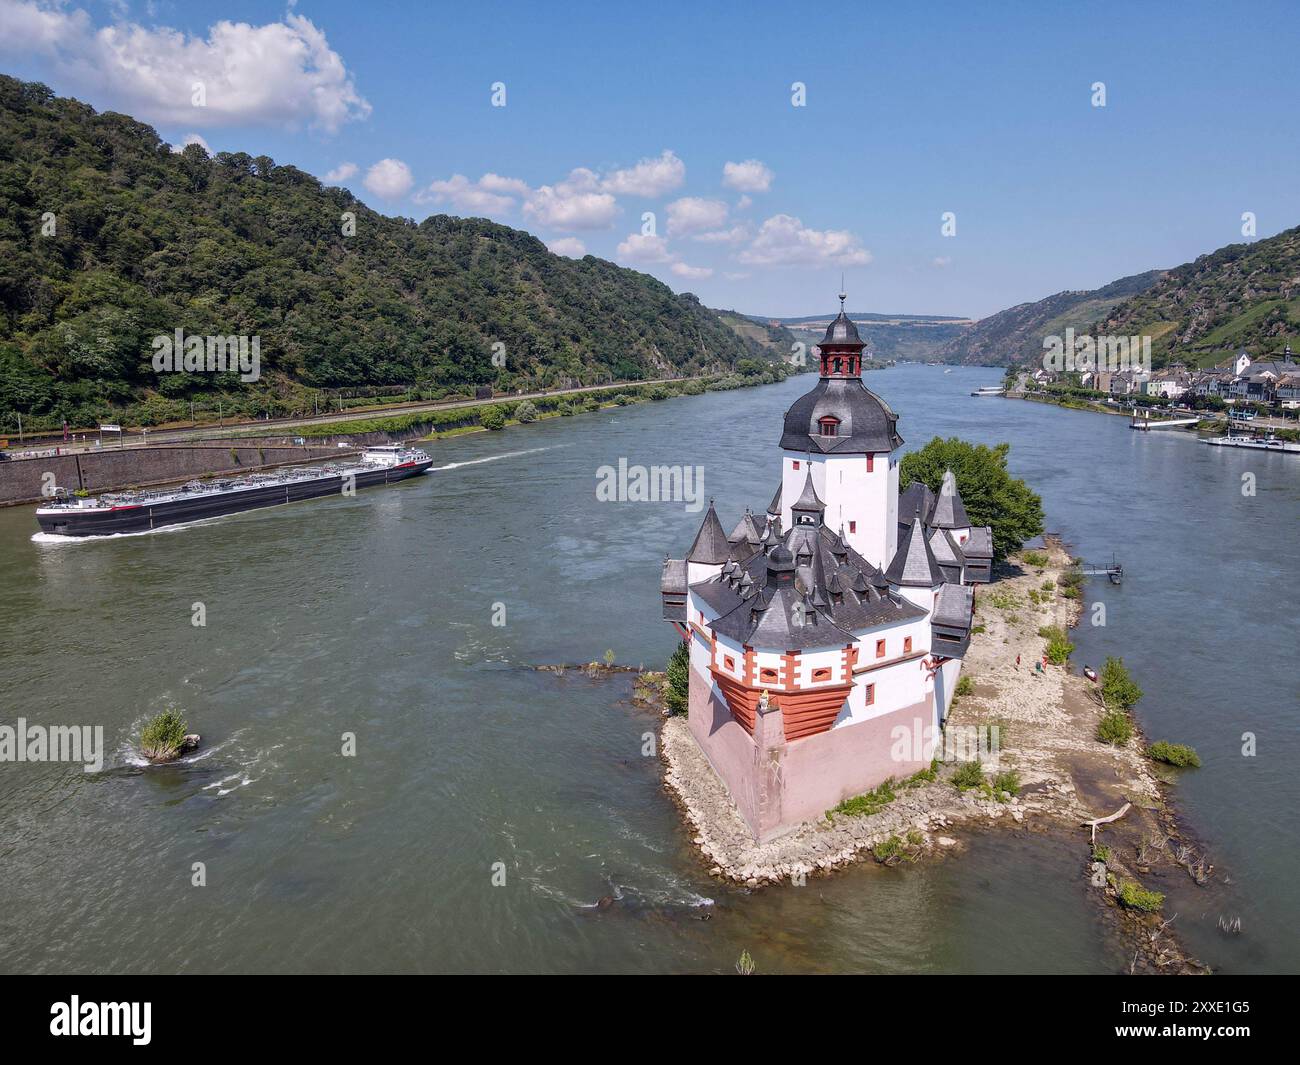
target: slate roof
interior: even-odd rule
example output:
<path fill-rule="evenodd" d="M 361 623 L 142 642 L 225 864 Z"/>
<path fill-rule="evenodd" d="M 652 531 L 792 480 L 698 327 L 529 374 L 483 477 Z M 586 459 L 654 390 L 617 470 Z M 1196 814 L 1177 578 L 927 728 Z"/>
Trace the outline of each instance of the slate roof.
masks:
<path fill-rule="evenodd" d="M 804 487 L 798 500 L 792 506 L 792 512 L 802 511 L 807 512 L 821 512 L 825 510 L 825 505 L 817 495 L 813 481 L 811 468 L 809 468 L 806 477 Z"/>
<path fill-rule="evenodd" d="M 945 529 L 960 528 L 968 528 L 970 523 L 958 490 L 954 474 L 949 468 L 944 474 L 940 489 L 929 515 L 927 523 L 931 526 Z"/>
<path fill-rule="evenodd" d="M 993 548 L 991 527 L 973 527 L 969 536 L 962 549 L 965 556 L 969 558 L 991 559 L 993 555 Z"/>
<path fill-rule="evenodd" d="M 829 325 L 820 345 L 834 345 L 843 346 L 848 345 L 865 346 L 855 325 L 842 308 L 837 317 Z"/>
<path fill-rule="evenodd" d="M 754 547 L 758 546 L 762 542 L 763 531 L 751 512 L 747 509 L 744 515 L 728 538 L 729 542 L 733 544 L 744 542 Z"/>
<path fill-rule="evenodd" d="M 731 547 L 719 519 L 712 501 L 710 501 L 708 510 L 687 556 L 687 561 L 711 565 L 722 564 L 730 559 Z"/>
<path fill-rule="evenodd" d="M 961 548 L 946 529 L 934 528 L 930 533 L 928 542 L 935 559 L 941 567 L 948 565 L 960 567 L 964 565 L 965 558 Z"/>
<path fill-rule="evenodd" d="M 913 520 L 904 536 L 900 539 L 896 553 L 886 569 L 885 575 L 891 584 L 901 586 L 924 587 L 936 587 L 944 582 L 944 577 L 929 545 L 922 520 L 918 515 Z"/>
<path fill-rule="evenodd" d="M 971 622 L 973 606 L 973 588 L 967 585 L 945 584 L 937 593 L 931 623 L 968 631 Z"/>
<path fill-rule="evenodd" d="M 904 442 L 896 430 L 897 416 L 885 401 L 868 389 L 859 378 L 820 378 L 815 386 L 791 406 L 786 413 L 780 445 L 783 449 L 831 454 L 861 454 L 892 451 Z M 838 436 L 821 436 L 819 421 L 827 415 L 839 420 Z"/>
<path fill-rule="evenodd" d="M 719 576 L 691 585 L 691 592 L 717 616 L 711 626 L 718 634 L 752 646 L 793 651 L 816 647 L 841 646 L 852 641 L 861 630 L 925 616 L 921 608 L 878 588 L 878 572 L 836 534 L 820 525 L 792 527 L 774 547 L 758 551 L 745 562 L 729 561 Z"/>
<path fill-rule="evenodd" d="M 767 514 L 775 516 L 779 516 L 782 510 L 782 484 L 778 483 L 776 491 L 767 509 Z"/>
<path fill-rule="evenodd" d="M 685 560 L 664 559 L 661 580 L 661 592 L 668 593 L 685 594 L 687 590 L 687 566 Z"/>
<path fill-rule="evenodd" d="M 924 482 L 914 481 L 899 495 L 898 520 L 900 530 L 905 529 L 911 522 L 914 515 L 918 513 L 923 516 L 928 516 L 933 511 L 935 503 L 935 495 Z"/>

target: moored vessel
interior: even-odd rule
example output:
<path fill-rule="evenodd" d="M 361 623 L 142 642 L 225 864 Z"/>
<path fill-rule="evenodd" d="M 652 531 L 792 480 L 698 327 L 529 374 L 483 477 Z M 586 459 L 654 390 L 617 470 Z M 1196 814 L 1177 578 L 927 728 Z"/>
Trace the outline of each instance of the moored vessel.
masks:
<path fill-rule="evenodd" d="M 381 445 L 364 449 L 358 461 L 296 468 L 232 478 L 192 481 L 175 488 L 104 493 L 97 497 L 80 497 L 56 487 L 51 501 L 36 508 L 36 517 L 43 533 L 66 537 L 102 536 L 136 532 L 336 494 L 349 494 L 357 489 L 400 481 L 425 473 L 433 463 L 427 452 L 399 445 Z"/>

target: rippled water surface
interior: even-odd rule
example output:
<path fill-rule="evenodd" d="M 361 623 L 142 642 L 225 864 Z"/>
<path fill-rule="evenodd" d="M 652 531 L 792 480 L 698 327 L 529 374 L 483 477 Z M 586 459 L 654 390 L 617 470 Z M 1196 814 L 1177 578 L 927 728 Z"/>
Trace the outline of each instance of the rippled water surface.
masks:
<path fill-rule="evenodd" d="M 777 386 L 674 400 L 434 443 L 437 470 L 415 482 L 152 534 L 92 542 L 37 544 L 31 508 L 0 510 L 0 723 L 103 724 L 109 764 L 97 775 L 66 765 L 0 764 L 0 967 L 9 971 L 728 971 L 745 948 L 763 971 L 1117 971 L 1126 961 L 1106 937 L 1081 879 L 1079 848 L 1055 839 L 977 836 L 965 854 L 907 869 L 854 868 L 832 878 L 750 894 L 707 878 L 642 746 L 655 718 L 629 706 L 629 683 L 534 673 L 532 664 L 595 659 L 611 648 L 622 663 L 661 664 L 674 634 L 658 617 L 659 560 L 688 546 L 701 517 L 677 504 L 597 503 L 596 470 L 605 463 L 700 464 L 729 528 L 747 503 L 761 511 L 775 489 L 781 412 L 813 382 L 808 376 Z M 1229 970 L 1300 969 L 1297 837 L 1297 519 L 1300 515 L 1300 460 L 1204 447 L 1191 438 L 1131 433 L 1122 420 L 967 395 L 998 372 L 916 366 L 871 373 L 867 381 L 897 409 L 909 448 L 939 434 L 1012 444 L 1011 465 L 1043 494 L 1050 521 L 1085 557 L 1118 555 L 1130 572 L 1123 588 L 1092 587 L 1108 606 L 1108 626 L 1079 632 L 1080 662 L 1121 652 L 1148 692 L 1138 712 L 1150 735 L 1195 744 L 1206 764 L 1177 785 L 1186 814 L 1233 882 L 1178 922 L 1202 958 Z M 143 719 L 174 702 L 205 739 L 199 754 L 173 767 L 141 767 L 131 745 Z M 1244 935 L 1227 940 L 1214 927 L 1224 906 L 1243 918 Z M 1256 473 L 1258 495 L 1242 497 L 1241 473 Z M 1257 735 L 1258 757 L 1240 755 L 1245 731 Z M 345 732 L 356 735 L 356 757 L 340 757 Z M 201 601 L 207 626 L 190 624 Z M 207 886 L 190 884 L 201 861 Z"/>

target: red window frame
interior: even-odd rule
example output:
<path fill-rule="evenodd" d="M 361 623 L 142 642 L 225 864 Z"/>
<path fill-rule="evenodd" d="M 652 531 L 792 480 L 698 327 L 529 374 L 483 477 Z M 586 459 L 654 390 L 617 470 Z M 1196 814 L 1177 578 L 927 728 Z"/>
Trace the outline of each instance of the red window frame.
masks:
<path fill-rule="evenodd" d="M 866 457 L 867 471 L 869 474 L 874 472 L 874 455 L 869 453 Z"/>
<path fill-rule="evenodd" d="M 912 638 L 909 636 L 904 638 L 904 645 L 903 650 L 905 655 L 912 652 Z"/>
<path fill-rule="evenodd" d="M 874 684 L 867 684 L 865 687 L 865 705 L 870 706 L 874 704 Z"/>
<path fill-rule="evenodd" d="M 879 639 L 876 641 L 875 656 L 877 659 L 885 657 L 886 653 L 886 639 Z"/>

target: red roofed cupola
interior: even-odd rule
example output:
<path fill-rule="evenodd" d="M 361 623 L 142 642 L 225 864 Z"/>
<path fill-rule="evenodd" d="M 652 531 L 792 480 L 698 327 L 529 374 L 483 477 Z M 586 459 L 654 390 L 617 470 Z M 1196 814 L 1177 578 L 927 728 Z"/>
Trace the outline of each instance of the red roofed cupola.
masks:
<path fill-rule="evenodd" d="M 819 346 L 820 358 L 820 375 L 824 378 L 860 378 L 861 372 L 862 354 L 865 344 L 861 339 L 855 325 L 843 309 L 847 294 L 842 292 L 838 295 L 842 306 L 839 314 L 830 324 Z"/>

